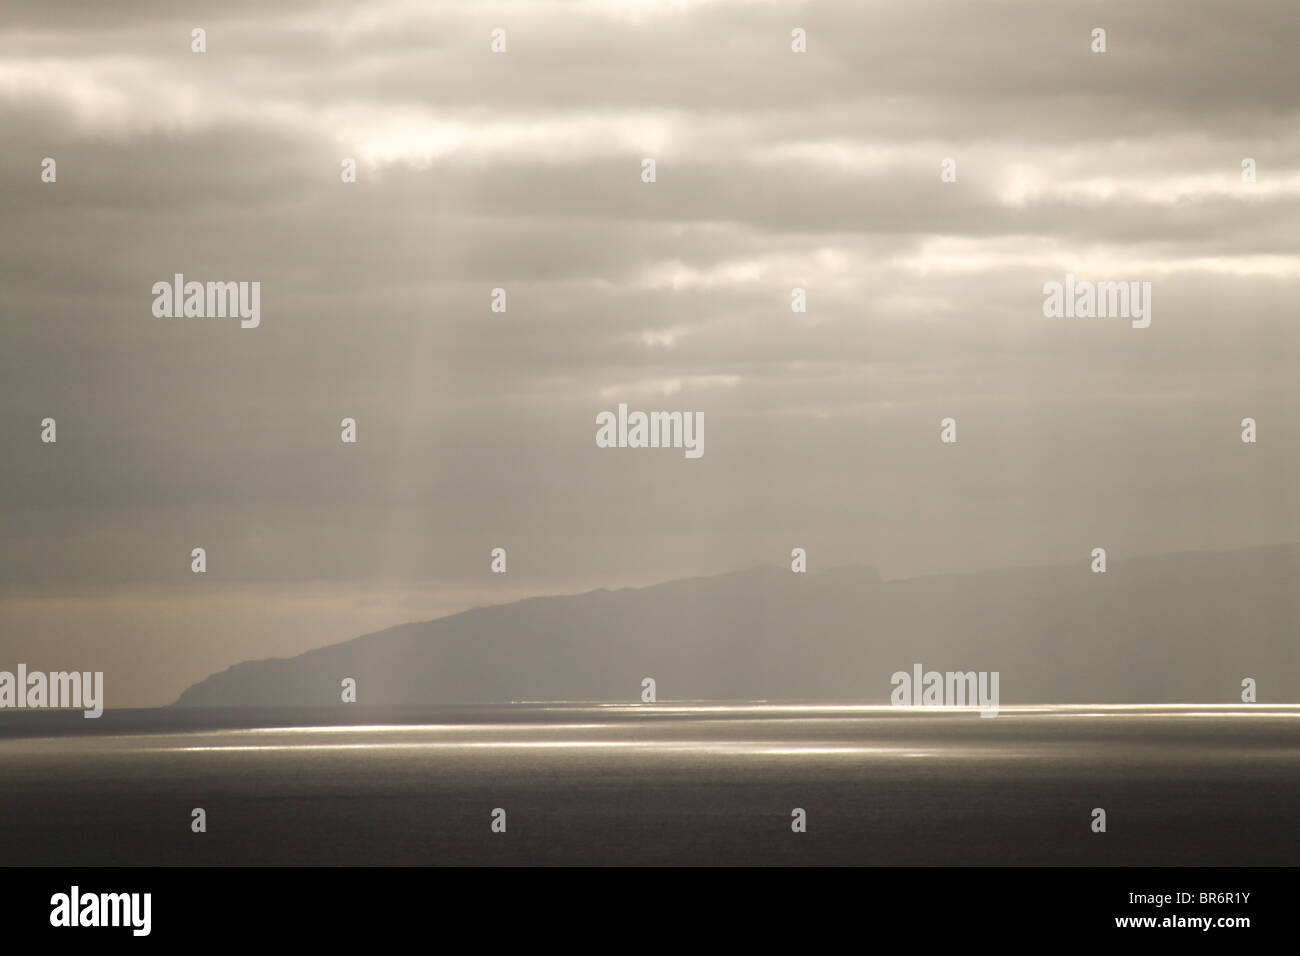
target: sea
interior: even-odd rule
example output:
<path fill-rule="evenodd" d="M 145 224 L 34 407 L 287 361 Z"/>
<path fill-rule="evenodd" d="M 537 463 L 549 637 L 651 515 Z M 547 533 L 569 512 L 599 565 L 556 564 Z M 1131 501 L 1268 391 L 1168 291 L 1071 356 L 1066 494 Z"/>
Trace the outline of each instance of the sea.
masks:
<path fill-rule="evenodd" d="M 1300 864 L 1300 705 L 1003 706 L 993 719 L 967 708 L 914 708 L 815 703 L 677 701 L 652 703 L 519 702 L 505 705 L 376 710 L 347 705 L 320 711 L 187 709 L 111 710 L 95 721 L 74 712 L 0 712 L 0 866 L 444 865 L 1293 866 Z"/>

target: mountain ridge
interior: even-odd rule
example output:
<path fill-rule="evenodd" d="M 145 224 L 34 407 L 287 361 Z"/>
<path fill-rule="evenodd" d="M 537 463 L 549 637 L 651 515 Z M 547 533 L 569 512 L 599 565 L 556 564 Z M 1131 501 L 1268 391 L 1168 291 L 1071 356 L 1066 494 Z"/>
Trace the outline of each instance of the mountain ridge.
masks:
<path fill-rule="evenodd" d="M 886 581 L 868 564 L 843 565 L 801 575 L 775 564 L 636 587 L 532 597 L 387 628 L 291 657 L 242 661 L 191 686 L 170 706 L 322 706 L 340 702 L 341 679 L 355 678 L 359 703 L 384 707 L 536 699 L 639 700 L 641 678 L 653 677 L 661 699 L 854 699 L 887 702 L 892 673 L 918 662 L 938 670 L 1000 670 L 1004 702 L 1177 702 L 1181 700 L 1238 701 L 1242 677 L 1259 680 L 1261 700 L 1295 700 L 1300 686 L 1300 655 L 1294 639 L 1300 609 L 1291 587 L 1300 566 L 1300 543 L 1224 551 L 1182 552 L 1112 561 L 1106 574 L 1092 574 L 1087 563 L 940 574 Z"/>

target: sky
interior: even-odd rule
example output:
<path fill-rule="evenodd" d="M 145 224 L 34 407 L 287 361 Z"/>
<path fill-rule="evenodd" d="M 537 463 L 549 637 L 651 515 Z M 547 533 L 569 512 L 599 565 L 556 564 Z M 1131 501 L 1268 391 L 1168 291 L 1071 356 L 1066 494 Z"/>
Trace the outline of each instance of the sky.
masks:
<path fill-rule="evenodd" d="M 167 704 L 190 684 L 243 659 L 290 655 L 384 627 L 531 595 L 634 585 L 789 561 L 792 547 L 807 549 L 809 571 L 868 562 L 886 578 L 1088 560 L 1094 546 L 1119 557 L 1294 541 L 1300 209 L 1300 129 L 1295 81 L 1300 15 L 1293 3 L 671 2 L 366 3 L 9 3 L 0 12 L 0 668 L 105 670 L 110 706 Z M 702 413 L 706 452 L 596 447 L 596 415 L 619 407 Z M 1151 322 L 1043 315 L 1044 283 L 1082 280 L 1151 282 Z M 261 322 L 153 315 L 154 282 L 259 281 Z M 490 572 L 494 547 L 507 549 L 507 573 Z M 1241 442 L 1242 418 L 1257 420 L 1258 442 Z M 342 418 L 356 419 L 357 442 L 340 441 Z M 191 572 L 192 548 L 206 549 L 207 572 Z M 57 442 L 40 440 L 45 417 L 57 420 Z M 807 312 L 791 311 L 793 288 L 806 290 Z M 206 53 L 192 52 L 192 29 L 206 30 Z M 494 288 L 506 289 L 506 312 L 490 310 Z M 343 160 L 356 160 L 356 183 L 341 182 Z M 1092 52 L 1094 27 L 1106 30 L 1106 52 Z M 949 416 L 958 441 L 939 441 Z"/>

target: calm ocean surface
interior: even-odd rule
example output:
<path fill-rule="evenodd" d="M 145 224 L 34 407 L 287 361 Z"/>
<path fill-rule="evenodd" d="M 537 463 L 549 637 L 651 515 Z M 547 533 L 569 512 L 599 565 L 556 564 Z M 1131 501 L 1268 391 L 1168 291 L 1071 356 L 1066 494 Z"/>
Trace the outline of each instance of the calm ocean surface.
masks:
<path fill-rule="evenodd" d="M 379 712 L 349 707 L 344 725 L 339 712 L 109 711 L 97 722 L 66 713 L 8 711 L 0 715 L 0 865 L 439 864 L 895 864 L 1300 865 L 1300 706 L 1006 707 L 992 720 L 975 711 L 854 706 L 673 703 L 631 705 L 562 703 Z M 507 833 L 492 834 L 489 814 L 498 806 L 507 812 Z M 1092 808 L 1106 808 L 1108 833 L 1090 832 Z M 190 832 L 191 809 L 207 810 L 207 833 Z M 791 809 L 806 809 L 807 833 L 791 833 Z"/>

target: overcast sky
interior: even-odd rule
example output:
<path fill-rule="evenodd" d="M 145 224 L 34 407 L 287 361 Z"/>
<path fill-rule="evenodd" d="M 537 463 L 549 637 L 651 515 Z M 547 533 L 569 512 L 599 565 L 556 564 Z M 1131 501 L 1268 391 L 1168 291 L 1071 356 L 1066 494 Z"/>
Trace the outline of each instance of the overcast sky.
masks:
<path fill-rule="evenodd" d="M 168 703 L 189 684 L 244 658 L 289 655 L 381 627 L 526 595 L 643 583 L 788 561 L 791 547 L 807 548 L 810 570 L 866 561 L 886 577 L 1087 559 L 1094 546 L 1122 556 L 1295 541 L 1300 166 L 1295 3 L 653 2 L 264 3 L 7 2 L 0 9 L 0 444 L 0 668 L 105 670 L 109 706 Z M 595 415 L 618 406 L 704 413 L 705 454 L 595 447 Z M 178 273 L 197 281 L 260 281 L 262 321 L 154 317 L 152 286 Z M 1153 321 L 1043 317 L 1044 282 L 1082 279 L 1151 282 Z M 489 573 L 491 548 L 507 548 L 508 574 Z M 357 419 L 357 444 L 340 442 L 341 418 Z M 957 444 L 939 443 L 943 417 L 957 420 Z M 208 573 L 191 573 L 191 548 L 207 549 Z M 1258 420 L 1258 444 L 1239 441 L 1245 416 Z M 44 417 L 57 419 L 57 444 L 39 440 Z M 489 311 L 494 287 L 507 289 L 508 312 Z M 793 287 L 807 289 L 808 312 L 790 311 Z M 207 53 L 191 53 L 192 28 L 206 29 Z M 1107 53 L 1090 51 L 1092 28 L 1106 29 Z M 41 182 L 42 158 L 57 160 L 57 183 Z M 357 160 L 357 183 L 339 181 L 345 157 Z M 940 162 L 956 159 L 957 182 L 940 182 Z M 807 30 L 807 53 L 791 52 L 793 28 Z M 489 51 L 495 27 L 506 29 L 507 53 Z M 1242 158 L 1256 159 L 1258 182 L 1242 182 Z M 656 159 L 657 182 L 641 182 L 644 157 Z"/>

